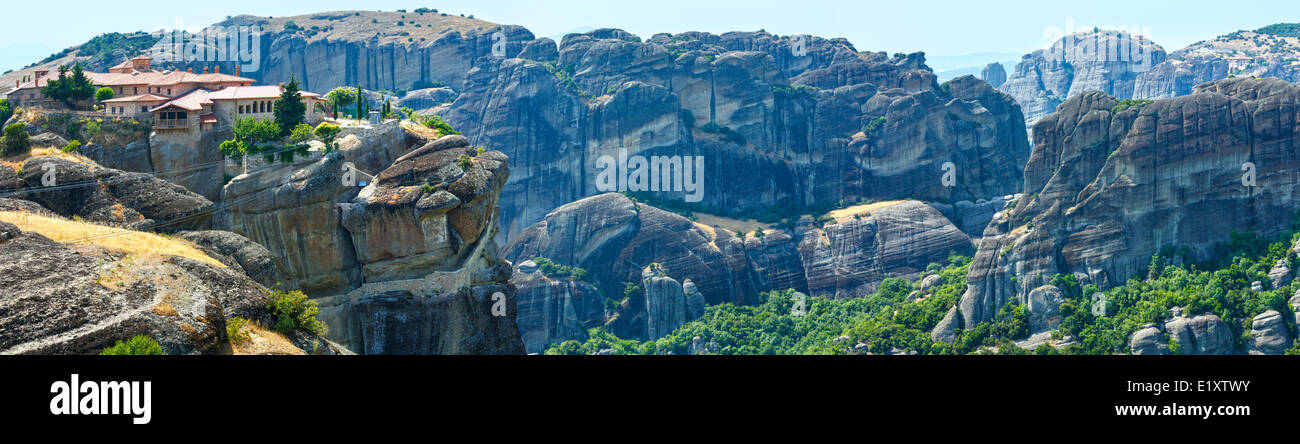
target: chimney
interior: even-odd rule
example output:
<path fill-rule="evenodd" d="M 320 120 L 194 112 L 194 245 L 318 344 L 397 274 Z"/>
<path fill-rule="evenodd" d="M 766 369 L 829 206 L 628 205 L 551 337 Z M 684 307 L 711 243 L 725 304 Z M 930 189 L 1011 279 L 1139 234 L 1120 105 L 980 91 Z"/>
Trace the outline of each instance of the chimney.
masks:
<path fill-rule="evenodd" d="M 241 65 L 237 63 L 235 65 L 235 75 L 237 76 L 241 76 Z"/>
<path fill-rule="evenodd" d="M 219 65 L 214 65 L 214 73 L 219 74 L 220 74 L 220 65 L 218 64 Z"/>
<path fill-rule="evenodd" d="M 189 67 L 188 69 L 187 67 L 187 72 L 192 73 L 193 73 L 193 67 Z"/>
<path fill-rule="evenodd" d="M 203 70 L 203 74 L 209 74 L 209 68 L 208 66 L 204 66 Z"/>

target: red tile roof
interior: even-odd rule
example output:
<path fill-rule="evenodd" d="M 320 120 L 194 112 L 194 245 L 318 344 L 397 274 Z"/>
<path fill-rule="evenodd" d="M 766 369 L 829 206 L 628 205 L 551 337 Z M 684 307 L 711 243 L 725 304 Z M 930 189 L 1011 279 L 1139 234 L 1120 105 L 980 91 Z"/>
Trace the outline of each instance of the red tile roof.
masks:
<path fill-rule="evenodd" d="M 170 106 L 175 106 L 190 111 L 198 111 L 202 110 L 203 105 L 211 105 L 213 102 L 209 99 L 210 91 L 199 89 L 190 92 L 174 100 L 169 101 L 149 110 L 151 113 Z"/>
<path fill-rule="evenodd" d="M 166 97 L 150 94 L 144 94 L 140 95 L 136 95 L 120 97 L 107 100 L 104 100 L 103 103 L 112 103 L 135 102 L 161 102 L 170 100 Z"/>
<path fill-rule="evenodd" d="M 210 93 L 209 98 L 213 100 L 235 100 L 258 99 L 272 99 L 279 98 L 284 89 L 278 85 L 261 85 L 259 86 L 251 86 L 229 87 Z M 308 98 L 320 97 L 320 94 L 304 91 L 300 93 L 302 97 Z"/>

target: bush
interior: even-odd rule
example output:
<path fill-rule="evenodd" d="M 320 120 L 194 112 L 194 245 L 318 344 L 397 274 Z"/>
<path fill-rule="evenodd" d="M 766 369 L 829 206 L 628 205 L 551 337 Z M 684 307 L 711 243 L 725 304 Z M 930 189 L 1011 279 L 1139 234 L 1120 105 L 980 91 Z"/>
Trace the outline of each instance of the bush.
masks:
<path fill-rule="evenodd" d="M 327 330 L 326 325 L 315 317 L 320 313 L 316 302 L 308 299 L 306 295 L 300 291 L 292 291 L 288 292 L 276 290 L 267 290 L 269 300 L 268 307 L 273 313 L 275 317 L 274 330 L 287 335 L 296 330 L 302 330 L 320 336 L 326 335 Z"/>
<path fill-rule="evenodd" d="M 248 333 L 244 329 L 248 324 L 248 320 L 241 317 L 232 317 L 227 322 L 227 333 L 228 339 L 231 344 L 240 344 L 248 341 L 251 339 Z"/>
<path fill-rule="evenodd" d="M 431 115 L 426 117 L 424 125 L 428 127 L 437 130 L 441 136 L 461 134 L 443 120 L 440 116 L 435 115 Z"/>
<path fill-rule="evenodd" d="M 316 136 L 322 140 L 325 146 L 325 152 L 329 152 L 335 150 L 338 146 L 335 140 L 341 129 L 338 125 L 326 122 L 323 122 L 315 128 L 314 133 Z"/>
<path fill-rule="evenodd" d="M 301 123 L 292 128 L 289 136 L 292 141 L 300 144 L 305 143 L 311 140 L 315 137 L 313 128 L 309 125 L 305 123 Z"/>
<path fill-rule="evenodd" d="M 0 156 L 5 157 L 24 154 L 30 151 L 30 138 L 24 123 L 16 123 L 4 127 L 4 142 L 3 147 L 0 151 Z"/>
<path fill-rule="evenodd" d="M 101 351 L 100 355 L 166 355 L 166 353 L 155 339 L 145 335 L 137 335 L 125 341 L 117 341 L 114 346 L 106 348 Z"/>
<path fill-rule="evenodd" d="M 101 87 L 96 91 L 95 96 L 95 100 L 100 102 L 112 99 L 114 95 L 113 89 L 109 87 Z"/>
<path fill-rule="evenodd" d="M 544 257 L 536 257 L 533 260 L 538 266 L 543 275 L 554 278 L 563 277 L 571 278 L 573 280 L 580 281 L 584 280 L 587 273 L 585 269 L 579 267 L 557 264 Z"/>
<path fill-rule="evenodd" d="M 472 164 L 472 157 L 467 154 L 462 154 L 458 157 L 457 164 L 463 171 L 467 171 L 471 168 Z"/>
<path fill-rule="evenodd" d="M 7 99 L 0 99 L 0 125 L 2 125 L 9 120 L 9 119 L 13 114 L 13 110 L 10 104 Z"/>
<path fill-rule="evenodd" d="M 74 139 L 68 143 L 68 144 L 61 148 L 62 152 L 67 153 L 72 153 L 78 151 L 82 144 L 79 140 Z"/>

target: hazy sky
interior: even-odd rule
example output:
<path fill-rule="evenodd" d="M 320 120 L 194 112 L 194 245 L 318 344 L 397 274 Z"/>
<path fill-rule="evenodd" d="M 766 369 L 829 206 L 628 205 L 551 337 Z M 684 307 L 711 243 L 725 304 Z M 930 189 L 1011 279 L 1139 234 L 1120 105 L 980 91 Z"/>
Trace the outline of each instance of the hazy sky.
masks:
<path fill-rule="evenodd" d="M 1230 2 L 1191 0 L 987 1 L 861 0 L 857 1 L 665 0 L 635 2 L 600 0 L 537 1 L 515 0 L 480 0 L 457 2 L 366 0 L 282 1 L 278 0 L 162 1 L 130 0 L 122 7 L 104 8 L 101 1 L 63 0 L 55 2 L 16 0 L 6 2 L 4 31 L 0 33 L 0 71 L 18 68 L 103 32 L 150 31 L 180 23 L 196 29 L 231 15 L 247 14 L 273 16 L 295 15 L 334 10 L 411 10 L 423 6 L 458 14 L 462 13 L 497 23 L 523 25 L 539 36 L 554 35 L 585 27 L 616 27 L 647 37 L 657 32 L 763 30 L 778 34 L 806 34 L 847 38 L 860 50 L 899 52 L 925 51 L 930 56 L 952 56 L 983 52 L 1025 53 L 1048 45 L 1051 35 L 1098 26 L 1140 31 L 1171 51 L 1192 43 L 1240 29 L 1254 29 L 1277 22 L 1300 22 L 1300 3 L 1295 0 L 1235 0 Z"/>

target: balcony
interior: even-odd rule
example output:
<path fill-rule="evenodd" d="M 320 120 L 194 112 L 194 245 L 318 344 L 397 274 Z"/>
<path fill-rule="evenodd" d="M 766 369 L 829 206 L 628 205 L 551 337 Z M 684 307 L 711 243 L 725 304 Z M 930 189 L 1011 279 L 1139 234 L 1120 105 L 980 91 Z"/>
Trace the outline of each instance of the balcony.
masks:
<path fill-rule="evenodd" d="M 153 127 L 156 129 L 188 129 L 189 127 L 188 119 L 165 119 L 159 118 L 154 121 Z"/>

